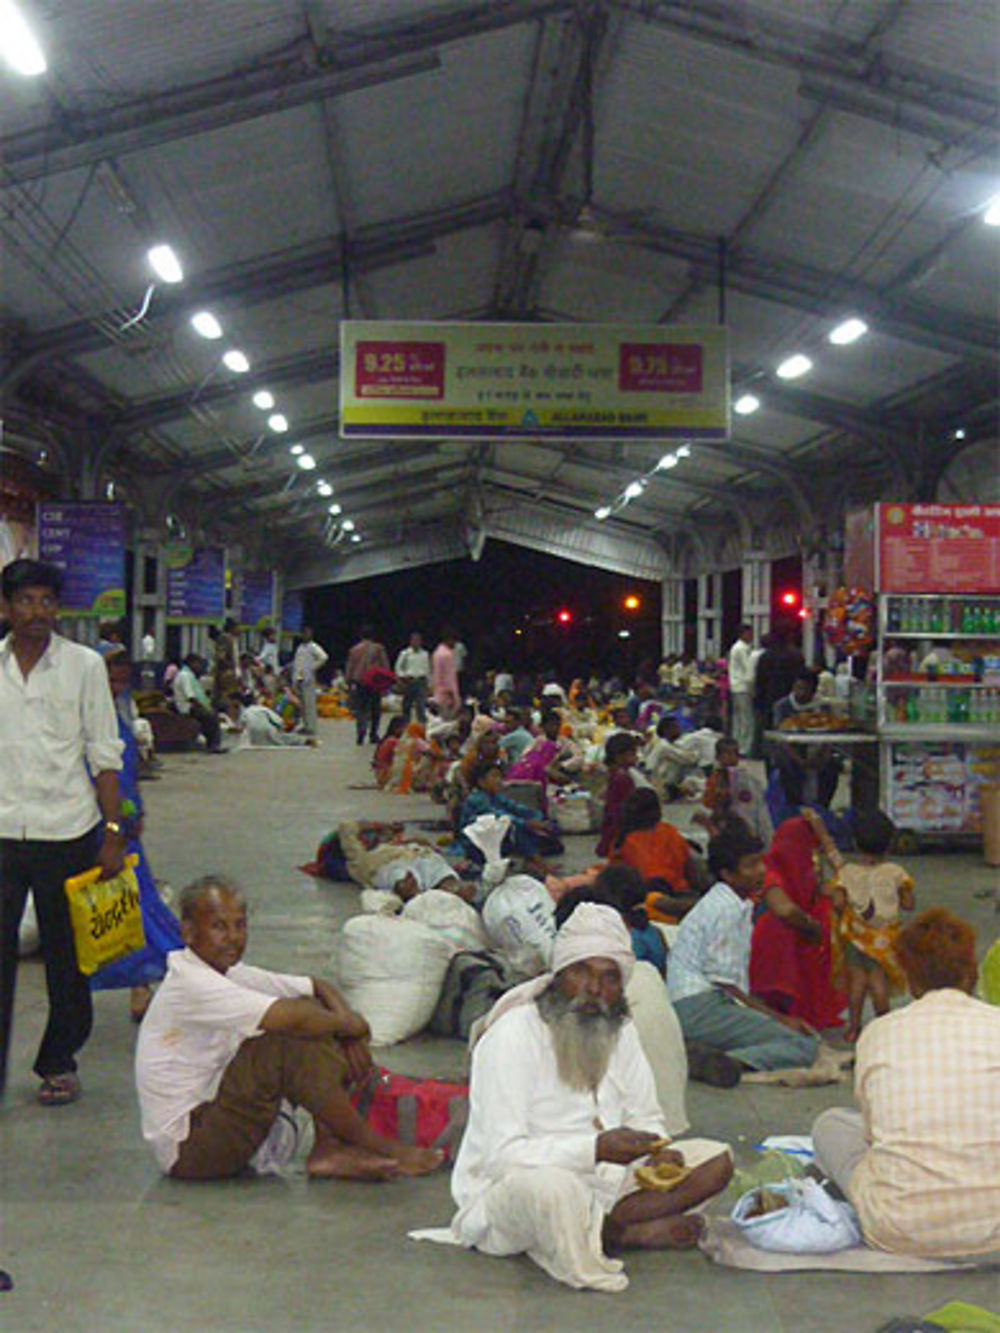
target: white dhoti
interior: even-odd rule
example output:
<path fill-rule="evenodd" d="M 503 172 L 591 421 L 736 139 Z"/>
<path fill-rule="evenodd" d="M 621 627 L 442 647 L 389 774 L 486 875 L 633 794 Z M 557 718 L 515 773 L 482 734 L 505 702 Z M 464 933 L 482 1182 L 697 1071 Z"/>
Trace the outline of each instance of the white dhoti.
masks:
<path fill-rule="evenodd" d="M 480 1217 L 485 1218 L 486 1228 L 476 1239 L 475 1249 L 498 1258 L 524 1253 L 553 1278 L 574 1288 L 614 1292 L 626 1290 L 628 1281 L 622 1261 L 608 1257 L 603 1250 L 603 1225 L 614 1204 L 637 1188 L 633 1166 L 625 1169 L 602 1163 L 590 1177 L 559 1167 L 526 1167 L 514 1171 L 490 1188 L 479 1201 Z M 717 1140 L 694 1138 L 673 1142 L 670 1147 L 681 1154 L 685 1165 L 692 1170 L 721 1155 L 731 1156 L 729 1145 Z M 436 1233 L 422 1232 L 418 1238 L 443 1239 Z"/>
<path fill-rule="evenodd" d="M 622 1262 L 605 1256 L 601 1239 L 605 1213 L 599 1196 L 574 1172 L 556 1166 L 518 1169 L 490 1188 L 483 1201 L 489 1229 L 476 1245 L 481 1252 L 498 1257 L 524 1253 L 553 1278 L 572 1287 L 606 1291 L 622 1291 L 629 1285 Z"/>

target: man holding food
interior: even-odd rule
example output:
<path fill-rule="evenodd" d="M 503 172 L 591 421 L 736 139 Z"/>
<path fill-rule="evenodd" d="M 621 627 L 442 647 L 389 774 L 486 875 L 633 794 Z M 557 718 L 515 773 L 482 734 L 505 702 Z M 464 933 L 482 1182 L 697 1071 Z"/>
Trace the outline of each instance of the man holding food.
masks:
<path fill-rule="evenodd" d="M 462 1244 L 497 1257 L 524 1253 L 553 1277 L 573 1287 L 621 1292 L 629 1283 L 616 1252 L 631 1249 L 682 1249 L 696 1246 L 705 1222 L 690 1210 L 724 1189 L 733 1170 L 727 1145 L 698 1139 L 679 1143 L 670 1149 L 651 1071 L 631 1021 L 623 990 L 635 963 L 628 931 L 615 908 L 582 902 L 558 931 L 553 954 L 553 971 L 504 995 L 487 1018 L 472 1059 L 469 1122 L 453 1174 L 452 1191 L 458 1207 L 451 1232 Z"/>

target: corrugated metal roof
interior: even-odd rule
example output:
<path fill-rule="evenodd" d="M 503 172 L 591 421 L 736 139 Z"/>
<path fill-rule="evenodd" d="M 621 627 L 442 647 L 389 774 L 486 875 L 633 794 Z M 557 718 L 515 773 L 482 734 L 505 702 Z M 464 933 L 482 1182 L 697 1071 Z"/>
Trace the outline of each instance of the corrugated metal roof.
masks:
<path fill-rule="evenodd" d="M 51 0 L 44 28 L 50 63 L 62 87 L 95 105 L 110 95 L 140 97 L 169 88 L 178 81 L 194 82 L 237 69 L 305 38 L 307 29 L 299 6 L 266 0 L 215 0 L 201 4 L 186 0 L 157 0 L 155 6 L 144 0 L 134 4 L 104 0 Z"/>
<path fill-rule="evenodd" d="M 445 47 L 438 70 L 354 93 L 338 102 L 338 116 L 347 164 L 348 188 L 354 206 L 369 224 L 434 208 L 502 189 L 512 179 L 519 119 L 532 50 L 531 36 L 527 28 L 517 27 Z"/>
<path fill-rule="evenodd" d="M 49 0 L 41 19 L 53 66 L 49 82 L 9 84 L 1 149 L 28 183 L 15 190 L 0 176 L 6 249 L 0 315 L 18 322 L 11 359 L 49 339 L 63 360 L 43 363 L 45 394 L 80 370 L 107 390 L 109 419 L 123 402 L 135 417 L 153 403 L 164 443 L 184 457 L 218 464 L 202 478 L 218 510 L 222 486 L 243 491 L 256 511 L 318 524 L 323 506 L 295 507 L 311 484 L 301 479 L 283 501 L 297 431 L 336 414 L 335 354 L 343 305 L 334 238 L 346 218 L 359 259 L 351 276 L 351 313 L 404 318 L 482 317 L 499 298 L 503 316 L 716 323 L 715 241 L 750 216 L 730 252 L 727 302 L 733 360 L 765 403 L 757 416 L 735 419 L 731 448 L 696 448 L 680 470 L 654 480 L 617 529 L 635 534 L 678 516 L 781 494 L 766 462 L 805 452 L 804 485 L 822 489 L 833 467 L 877 459 L 865 437 L 836 431 L 845 411 L 877 429 L 885 402 L 934 384 L 919 410 L 933 433 L 971 402 L 988 421 L 990 337 L 1000 276 L 997 236 L 975 220 L 997 185 L 990 153 L 954 145 L 997 92 L 993 4 L 871 0 L 753 0 L 718 11 L 693 5 L 614 9 L 596 68 L 594 201 L 604 239 L 585 245 L 572 234 L 581 195 L 580 123 L 568 103 L 578 51 L 571 12 L 548 26 L 540 65 L 535 20 L 474 33 L 422 50 L 421 70 L 335 98 L 329 130 L 318 100 L 281 111 L 282 79 L 296 81 L 316 54 L 300 0 L 213 0 L 212 5 L 138 0 Z M 373 522 L 399 525 L 399 493 L 416 477 L 411 522 L 441 525 L 477 484 L 535 540 L 595 548 L 587 513 L 657 461 L 656 444 L 455 443 L 441 447 L 344 444 L 328 429 L 308 437 L 322 476 L 339 477 Z M 207 104 L 181 120 L 157 109 L 120 138 L 103 117 L 124 99 L 180 90 L 197 102 L 200 81 L 289 52 L 271 104 L 235 101 L 226 128 Z M 380 33 L 407 23 L 419 46 L 422 22 L 459 12 L 424 0 L 324 0 L 314 11 L 316 37 L 333 39 L 323 58 L 379 58 Z M 159 290 L 143 327 L 122 347 L 95 348 L 89 316 L 111 321 L 137 308 L 149 279 L 144 250 L 153 238 L 172 242 L 185 267 L 185 284 L 168 298 Z M 207 280 L 227 335 L 255 365 L 237 393 L 216 401 L 218 347 L 193 338 L 186 320 Z M 825 343 L 843 280 L 864 282 L 877 312 L 869 338 L 841 351 Z M 248 463 L 222 450 L 248 450 L 264 426 L 249 397 L 255 387 L 271 387 L 292 428 L 280 442 L 268 436 Z M 510 242 L 527 217 L 547 224 L 536 273 L 510 284 Z M 771 380 L 779 355 L 805 348 L 817 366 L 797 387 Z M 827 107 L 801 87 L 801 72 L 829 72 L 852 111 Z M 563 171 L 547 176 L 554 141 L 567 123 L 577 131 Z M 20 137 L 51 118 L 52 134 L 72 123 L 72 142 L 59 148 Z M 451 210 L 480 200 L 473 227 Z M 945 130 L 913 129 L 939 108 Z M 568 66 L 557 78 L 548 61 L 558 47 Z M 817 117 L 818 130 L 797 149 L 804 124 Z M 98 165 L 111 156 L 121 188 Z"/>

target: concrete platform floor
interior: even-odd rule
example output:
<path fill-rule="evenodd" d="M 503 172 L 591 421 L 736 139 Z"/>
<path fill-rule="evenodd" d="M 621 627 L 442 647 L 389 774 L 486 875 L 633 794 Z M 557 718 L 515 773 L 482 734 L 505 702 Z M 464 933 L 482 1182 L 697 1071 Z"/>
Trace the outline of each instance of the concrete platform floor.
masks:
<path fill-rule="evenodd" d="M 657 1328 L 682 1333 L 870 1333 L 894 1314 L 922 1312 L 958 1298 L 1000 1309 L 1000 1272 L 918 1278 L 829 1275 L 758 1276 L 715 1268 L 698 1253 L 633 1256 L 628 1260 L 631 1288 L 615 1297 L 572 1292 L 550 1281 L 526 1259 L 499 1260 L 406 1240 L 408 1227 L 446 1223 L 450 1210 L 447 1175 L 388 1186 L 310 1183 L 303 1177 L 196 1186 L 162 1180 L 141 1140 L 130 1068 L 135 1037 L 124 992 L 98 994 L 96 1027 L 81 1063 L 86 1096 L 75 1106 L 46 1110 L 37 1106 L 30 1067 L 45 1015 L 43 973 L 37 960 L 21 964 L 10 1087 L 0 1110 L 0 1266 L 13 1272 L 15 1291 L 0 1296 L 0 1327 L 13 1333 L 59 1328 L 66 1333 L 162 1333 L 200 1328 L 222 1333 L 306 1333 L 311 1330 L 494 1333 Z M 253 908 L 248 961 L 293 971 L 326 973 L 334 930 L 357 906 L 353 889 L 308 878 L 297 870 L 325 832 L 346 816 L 434 817 L 439 813 L 425 797 L 386 797 L 355 785 L 370 782 L 370 748 L 356 749 L 349 723 L 324 723 L 318 751 L 167 756 L 163 779 L 143 786 L 148 808 L 146 846 L 157 874 L 178 888 L 206 870 L 221 869 L 243 881 Z M 693 1085 L 687 1099 L 694 1132 L 731 1140 L 742 1162 L 765 1133 L 806 1131 L 819 1109 L 849 1099 L 849 1086 L 803 1091 L 748 1087 L 724 1092 Z M 970 852 L 918 857 L 912 862 L 921 905 L 945 903 L 977 924 L 983 948 L 998 934 L 1000 918 L 974 891 L 997 886 L 999 877 Z M 405 1072 L 457 1077 L 464 1069 L 464 1049 L 457 1043 L 421 1038 L 383 1054 L 384 1063 Z M 571 839 L 566 865 L 586 865 L 594 843 L 592 837 Z"/>

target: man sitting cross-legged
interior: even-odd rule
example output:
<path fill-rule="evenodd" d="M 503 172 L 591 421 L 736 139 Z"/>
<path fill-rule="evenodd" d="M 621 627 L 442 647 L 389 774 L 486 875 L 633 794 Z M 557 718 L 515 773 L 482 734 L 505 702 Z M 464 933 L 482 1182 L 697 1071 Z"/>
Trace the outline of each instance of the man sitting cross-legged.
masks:
<path fill-rule="evenodd" d="M 749 993 L 749 971 L 755 898 L 763 892 L 765 879 L 763 844 L 739 819 L 723 828 L 711 841 L 707 860 L 716 883 L 683 919 L 670 953 L 667 970 L 667 989 L 686 1040 L 728 1055 L 741 1066 L 759 1071 L 811 1066 L 820 1048 L 814 1030 L 802 1019 L 777 1013 Z"/>
<path fill-rule="evenodd" d="M 619 1250 L 689 1248 L 697 1244 L 704 1220 L 687 1211 L 725 1188 L 732 1173 L 727 1145 L 693 1140 L 675 1152 L 662 1147 L 667 1137 L 652 1074 L 629 1016 L 623 990 L 635 963 L 628 931 L 614 907 L 582 902 L 556 935 L 552 972 L 508 993 L 491 1012 L 472 1059 L 469 1121 L 451 1184 L 458 1210 L 451 1231 L 465 1245 L 495 1256 L 525 1253 L 554 1278 L 576 1288 L 619 1291 L 629 1285 L 620 1260 L 608 1256 Z M 692 1166 L 690 1174 L 668 1193 L 638 1188 L 632 1164 Z"/>
<path fill-rule="evenodd" d="M 144 1018 L 136 1055 L 136 1076 L 143 1132 L 164 1172 L 178 1179 L 203 1180 L 236 1176 L 249 1166 L 280 1165 L 291 1156 L 295 1137 L 283 1108 L 302 1105 L 313 1117 L 316 1142 L 306 1165 L 309 1176 L 372 1179 L 422 1175 L 441 1165 L 442 1153 L 401 1144 L 373 1132 L 348 1101 L 348 1085 L 365 1077 L 371 1068 L 366 1021 L 351 1010 L 333 986 L 323 980 L 266 971 L 241 964 L 247 937 L 247 910 L 242 894 L 229 880 L 213 874 L 191 884 L 180 894 L 181 928 L 186 947 L 168 955 L 168 971 Z"/>

